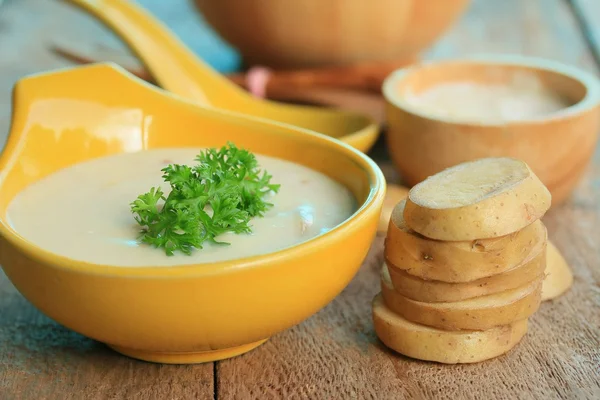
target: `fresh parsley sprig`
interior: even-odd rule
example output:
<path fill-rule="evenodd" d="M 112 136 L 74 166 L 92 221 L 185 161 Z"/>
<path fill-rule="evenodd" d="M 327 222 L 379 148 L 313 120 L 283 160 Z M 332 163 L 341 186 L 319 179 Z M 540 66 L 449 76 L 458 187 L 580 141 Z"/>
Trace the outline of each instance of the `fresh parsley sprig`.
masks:
<path fill-rule="evenodd" d="M 279 185 L 271 183 L 271 176 L 265 171 L 260 170 L 254 154 L 230 143 L 220 149 L 211 148 L 202 152 L 196 157 L 197 165 L 193 166 L 172 164 L 162 169 L 164 181 L 169 183 L 171 191 L 166 195 L 159 187 L 153 187 L 130 204 L 135 219 L 142 228 L 141 241 L 158 248 L 164 248 L 167 255 L 173 255 L 177 250 L 189 255 L 193 249 L 202 249 L 205 242 L 224 244 L 228 243 L 216 241 L 218 236 L 227 232 L 233 232 L 237 234 L 251 232 L 250 221 L 252 217 L 262 217 L 272 204 L 264 200 L 265 194 L 279 191 Z"/>

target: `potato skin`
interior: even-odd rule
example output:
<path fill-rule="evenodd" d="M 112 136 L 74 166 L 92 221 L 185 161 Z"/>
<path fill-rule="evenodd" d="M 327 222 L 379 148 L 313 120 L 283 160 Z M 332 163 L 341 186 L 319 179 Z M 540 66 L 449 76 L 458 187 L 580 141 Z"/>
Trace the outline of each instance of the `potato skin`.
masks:
<path fill-rule="evenodd" d="M 473 281 L 458 283 L 451 283 L 434 280 L 426 280 L 419 278 L 391 265 L 384 264 L 382 273 L 388 273 L 396 291 L 407 298 L 422 302 L 455 302 L 492 294 L 516 288 L 533 281 L 543 275 L 546 268 L 546 243 L 541 241 L 530 253 L 527 258 L 522 264 L 502 273 Z"/>
<path fill-rule="evenodd" d="M 554 244 L 548 241 L 547 250 L 547 258 L 545 274 L 546 274 L 542 286 L 542 301 L 550 300 L 558 297 L 565 293 L 573 284 L 573 274 L 568 264 Z"/>
<path fill-rule="evenodd" d="M 385 233 L 388 229 L 390 217 L 394 209 L 397 204 L 408 196 L 409 189 L 403 186 L 394 184 L 388 184 L 386 189 L 386 193 L 383 204 L 382 209 L 380 216 L 380 220 L 378 226 L 378 232 Z"/>
<path fill-rule="evenodd" d="M 547 240 L 547 231 L 542 222 L 538 220 L 521 230 L 502 237 L 497 238 L 469 241 L 458 241 L 446 242 L 427 238 L 409 228 L 404 219 L 404 209 L 406 201 L 402 201 L 395 208 L 390 219 L 388 232 L 385 241 L 385 258 L 387 263 L 412 275 L 427 280 L 434 280 L 446 282 L 468 282 L 487 277 L 510 270 L 522 263 L 536 246 Z"/>
<path fill-rule="evenodd" d="M 372 306 L 374 327 L 377 335 L 384 344 L 391 349 L 406 356 L 417 359 L 448 364 L 467 363 L 474 363 L 497 357 L 511 350 L 523 337 L 527 331 L 528 320 L 524 319 L 511 324 L 497 327 L 483 331 L 446 331 L 415 324 L 394 313 L 385 305 L 382 295 L 378 294 L 374 299 Z"/>
<path fill-rule="evenodd" d="M 462 241 L 493 238 L 507 235 L 520 230 L 542 217 L 551 205 L 551 196 L 549 191 L 524 162 L 523 167 L 529 169 L 529 175 L 518 183 L 499 191 L 475 203 L 451 208 L 432 208 L 425 205 L 427 199 L 420 199 L 417 195 L 420 185 L 428 185 L 428 179 L 414 186 L 409 193 L 404 213 L 405 221 L 410 228 L 428 238 L 447 241 Z"/>
<path fill-rule="evenodd" d="M 415 323 L 449 331 L 466 330 L 486 330 L 497 326 L 506 325 L 529 317 L 538 309 L 541 299 L 541 293 L 543 276 L 540 276 L 537 280 L 519 288 L 458 302 L 434 303 L 419 302 L 400 295 L 386 278 L 382 276 L 382 294 L 387 307 L 404 318 Z"/>

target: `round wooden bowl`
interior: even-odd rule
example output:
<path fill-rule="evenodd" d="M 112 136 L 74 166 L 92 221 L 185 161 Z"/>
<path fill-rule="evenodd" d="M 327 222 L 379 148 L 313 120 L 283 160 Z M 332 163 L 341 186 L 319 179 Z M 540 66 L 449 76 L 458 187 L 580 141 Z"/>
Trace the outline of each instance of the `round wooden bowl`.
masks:
<path fill-rule="evenodd" d="M 578 69 L 547 60 L 517 56 L 490 56 L 473 57 L 469 59 L 434 62 L 417 65 L 394 72 L 384 81 L 383 90 L 386 101 L 386 117 L 388 125 L 386 139 L 391 158 L 406 183 L 411 186 L 446 168 L 467 161 L 486 157 L 507 156 L 523 160 L 529 165 L 551 192 L 553 205 L 559 204 L 567 198 L 581 177 L 595 149 L 600 127 L 600 83 L 596 77 Z M 439 84 L 454 82 L 473 82 L 481 84 L 506 84 L 522 78 L 532 79 L 566 100 L 572 105 L 544 117 L 505 122 L 480 120 L 476 122 L 436 115 L 410 101 L 411 97 Z"/>
<path fill-rule="evenodd" d="M 239 50 L 247 64 L 259 64 L 277 68 L 295 68 L 382 60 L 411 59 L 443 33 L 466 8 L 470 0 L 430 0 L 426 2 L 415 0 L 381 0 L 374 2 L 359 0 L 314 0 L 292 1 L 268 0 L 195 0 L 196 4 L 209 24 L 227 41 Z"/>

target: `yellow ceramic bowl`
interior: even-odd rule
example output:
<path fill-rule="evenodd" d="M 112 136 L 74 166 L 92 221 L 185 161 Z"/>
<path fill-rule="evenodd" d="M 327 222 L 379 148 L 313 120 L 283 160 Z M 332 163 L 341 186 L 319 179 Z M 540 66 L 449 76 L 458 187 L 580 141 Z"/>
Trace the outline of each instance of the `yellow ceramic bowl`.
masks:
<path fill-rule="evenodd" d="M 386 99 L 386 117 L 388 124 L 386 138 L 390 155 L 395 165 L 407 184 L 411 186 L 444 169 L 466 161 L 487 157 L 508 156 L 526 161 L 551 192 L 553 205 L 559 204 L 566 199 L 582 176 L 595 149 L 600 129 L 600 83 L 596 77 L 579 69 L 547 60 L 509 55 L 481 55 L 466 59 L 424 63 L 400 70 L 389 76 L 384 83 L 383 92 Z M 440 84 L 456 82 L 471 82 L 479 84 L 503 84 L 512 82 L 517 78 L 528 84 L 542 84 L 574 105 L 544 117 L 509 122 L 468 121 L 452 117 L 439 116 L 415 104 L 408 98 Z"/>
<path fill-rule="evenodd" d="M 144 360 L 171 363 L 188 363 L 218 360 L 243 353 L 263 343 L 267 338 L 300 322 L 319 310 L 339 294 L 354 276 L 366 255 L 375 234 L 385 189 L 385 181 L 379 168 L 366 156 L 341 142 L 282 124 L 201 108 L 142 82 L 112 65 L 101 64 L 43 74 L 23 79 L 15 86 L 12 128 L 7 145 L 0 159 L 0 264 L 17 289 L 42 312 L 70 329 L 107 344 L 121 353 Z M 165 147 L 206 147 L 221 146 L 231 141 L 254 152 L 290 160 L 322 172 L 347 186 L 358 200 L 359 208 L 348 220 L 326 234 L 279 252 L 231 261 L 169 268 L 149 266 L 138 268 L 91 264 L 72 260 L 46 251 L 25 240 L 7 222 L 6 208 L 12 198 L 26 186 L 60 169 L 82 161 L 111 154 Z"/>

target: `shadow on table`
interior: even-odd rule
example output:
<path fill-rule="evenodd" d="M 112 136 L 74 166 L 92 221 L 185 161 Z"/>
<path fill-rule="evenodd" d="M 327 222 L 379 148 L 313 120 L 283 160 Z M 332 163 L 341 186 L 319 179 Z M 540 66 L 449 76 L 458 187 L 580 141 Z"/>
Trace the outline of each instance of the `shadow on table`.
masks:
<path fill-rule="evenodd" d="M 76 333 L 58 324 L 42 314 L 21 296 L 8 281 L 4 274 L 0 271 L 0 376 L 4 370 L 16 370 L 31 373 L 42 373 L 57 368 L 64 368 L 68 365 L 77 366 L 84 362 L 89 364 L 99 362 L 113 364 L 130 360 L 113 352 L 104 345 Z"/>
<path fill-rule="evenodd" d="M 112 364 L 120 363 L 127 359 L 115 353 L 102 344 L 78 334 L 56 323 L 39 312 L 22 297 L 16 294 L 8 301 L 3 300 L 0 306 L 0 373 L 4 368 L 32 373 L 42 373 L 57 369 L 80 366 L 83 362 L 91 364 L 98 362 Z"/>
<path fill-rule="evenodd" d="M 131 359 L 114 352 L 104 345 L 74 332 L 56 323 L 40 313 L 19 294 L 0 269 L 0 399 L 46 399 L 77 400 L 85 398 L 117 398 L 136 399 L 167 398 L 213 398 L 213 364 L 202 364 L 187 366 L 154 364 Z"/>

